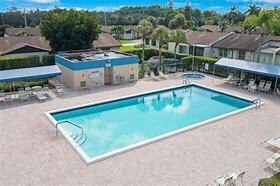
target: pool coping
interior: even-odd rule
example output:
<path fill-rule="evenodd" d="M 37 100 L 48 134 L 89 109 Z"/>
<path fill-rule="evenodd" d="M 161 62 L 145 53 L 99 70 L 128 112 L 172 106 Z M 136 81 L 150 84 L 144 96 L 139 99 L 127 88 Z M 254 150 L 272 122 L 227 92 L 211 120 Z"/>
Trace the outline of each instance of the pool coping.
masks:
<path fill-rule="evenodd" d="M 68 142 L 74 151 L 76 151 L 81 160 L 87 165 L 89 165 L 126 152 L 145 146 L 150 144 L 173 136 L 184 132 L 193 130 L 194 129 L 214 122 L 223 119 L 237 114 L 257 107 L 254 103 L 253 105 L 234 111 L 203 121 L 172 131 L 137 143 L 129 145 L 125 147 L 108 152 L 98 156 L 93 157 L 89 157 L 82 149 L 71 137 L 62 127 L 58 125 L 57 129 Z M 252 102 L 256 99 L 252 99 L 242 96 L 238 96 L 233 94 L 226 91 L 217 90 L 216 88 L 212 88 L 194 83 L 187 85 L 179 85 L 171 87 L 149 91 L 141 93 L 133 94 L 116 98 L 104 100 L 76 106 L 65 108 L 48 111 L 44 113 L 47 118 L 52 124 L 52 126 L 56 128 L 57 121 L 53 118 L 52 114 L 76 109 L 86 107 L 97 105 L 129 98 L 151 94 L 157 92 L 165 91 L 169 90 L 183 87 L 188 86 L 195 86 L 211 90 L 240 99 L 247 101 Z M 261 105 L 265 104 L 261 101 Z"/>

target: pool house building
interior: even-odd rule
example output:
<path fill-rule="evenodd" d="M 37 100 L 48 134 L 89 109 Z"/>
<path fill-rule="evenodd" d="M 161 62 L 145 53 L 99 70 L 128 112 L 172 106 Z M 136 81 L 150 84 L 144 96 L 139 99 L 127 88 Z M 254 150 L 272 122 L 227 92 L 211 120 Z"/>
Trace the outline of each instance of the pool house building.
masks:
<path fill-rule="evenodd" d="M 138 64 L 139 60 L 138 56 L 133 55 L 114 51 L 88 50 L 84 50 L 82 51 L 73 51 L 61 52 L 55 56 L 55 61 L 58 66 L 62 72 L 62 75 L 64 79 L 64 83 L 68 86 L 76 90 L 81 89 L 93 89 L 94 87 L 106 85 L 111 84 L 118 84 L 138 80 Z"/>

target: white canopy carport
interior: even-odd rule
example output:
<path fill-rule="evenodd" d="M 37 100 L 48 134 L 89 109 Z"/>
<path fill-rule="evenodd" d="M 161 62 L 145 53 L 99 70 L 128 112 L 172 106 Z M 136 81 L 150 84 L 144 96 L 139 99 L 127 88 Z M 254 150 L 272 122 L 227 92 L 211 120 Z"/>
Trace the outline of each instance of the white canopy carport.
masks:
<path fill-rule="evenodd" d="M 280 66 L 266 64 L 260 63 L 251 62 L 243 60 L 231 59 L 225 58 L 223 58 L 216 62 L 214 68 L 215 66 L 224 67 L 230 69 L 239 71 L 248 72 L 254 74 L 266 76 L 276 78 L 275 87 L 276 89 L 277 82 L 280 77 Z"/>

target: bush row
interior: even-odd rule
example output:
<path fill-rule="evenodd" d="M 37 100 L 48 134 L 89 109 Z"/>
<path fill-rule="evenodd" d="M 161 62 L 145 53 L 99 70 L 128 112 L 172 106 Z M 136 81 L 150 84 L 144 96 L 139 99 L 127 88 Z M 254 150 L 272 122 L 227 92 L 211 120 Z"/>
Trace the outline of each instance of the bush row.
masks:
<path fill-rule="evenodd" d="M 29 87 L 36 86 L 43 86 L 44 84 L 48 84 L 48 80 L 46 79 L 35 79 L 37 80 L 24 81 L 14 82 L 14 88 L 13 86 L 12 89 L 13 92 L 15 87 L 16 92 L 19 88 L 22 88 L 26 86 L 31 86 Z M 4 92 L 10 92 L 11 88 L 11 84 L 9 83 L 0 83 L 0 90 L 4 90 Z"/>
<path fill-rule="evenodd" d="M 192 62 L 194 65 L 194 70 L 207 73 L 213 74 L 214 69 L 214 65 L 218 60 L 218 58 L 209 57 L 199 56 L 188 56 L 181 59 L 183 64 L 183 68 L 188 70 L 192 70 Z M 218 67 L 215 67 L 215 75 L 224 76 L 226 76 L 227 72 L 226 69 Z M 208 68 L 205 67 L 209 66 L 208 67 Z M 193 62 L 194 60 L 194 64 Z"/>
<path fill-rule="evenodd" d="M 158 49 L 152 48 L 146 48 L 145 51 L 145 60 L 147 60 L 151 58 L 153 56 L 158 56 L 159 54 L 159 53 Z M 124 52 L 130 53 L 136 55 L 138 55 L 141 60 L 142 56 L 142 50 L 141 48 L 137 49 L 139 48 L 136 49 L 127 51 Z M 173 52 L 168 51 L 164 50 L 162 52 L 162 56 L 166 58 L 173 58 L 174 56 Z M 180 59 L 184 57 L 186 57 L 189 55 L 185 54 L 177 53 L 176 56 L 177 59 Z"/>
<path fill-rule="evenodd" d="M 5 70 L 22 68 L 35 67 L 42 66 L 46 66 L 55 64 L 54 57 L 53 53 L 49 55 L 46 55 L 42 56 L 42 61 L 40 61 L 40 57 L 38 56 L 0 56 L 0 70 Z"/>

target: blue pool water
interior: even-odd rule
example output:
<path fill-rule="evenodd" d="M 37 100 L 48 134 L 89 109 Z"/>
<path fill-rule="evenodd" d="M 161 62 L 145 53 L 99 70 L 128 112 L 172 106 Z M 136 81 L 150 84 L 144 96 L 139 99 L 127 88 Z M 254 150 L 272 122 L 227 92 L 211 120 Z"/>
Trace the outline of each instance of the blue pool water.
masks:
<path fill-rule="evenodd" d="M 187 74 L 183 74 L 182 77 L 183 78 L 185 78 L 195 80 L 199 80 L 205 78 L 205 76 L 201 74 L 195 73 L 185 73 Z"/>
<path fill-rule="evenodd" d="M 178 88 L 130 98 L 82 108 L 52 114 L 56 121 L 70 121 L 82 127 L 88 139 L 79 147 L 91 158 L 118 149 L 179 129 L 188 126 L 247 107 L 253 104 L 248 101 L 220 93 L 194 85 L 191 86 Z M 74 127 L 66 124 L 60 124 L 70 134 Z"/>

